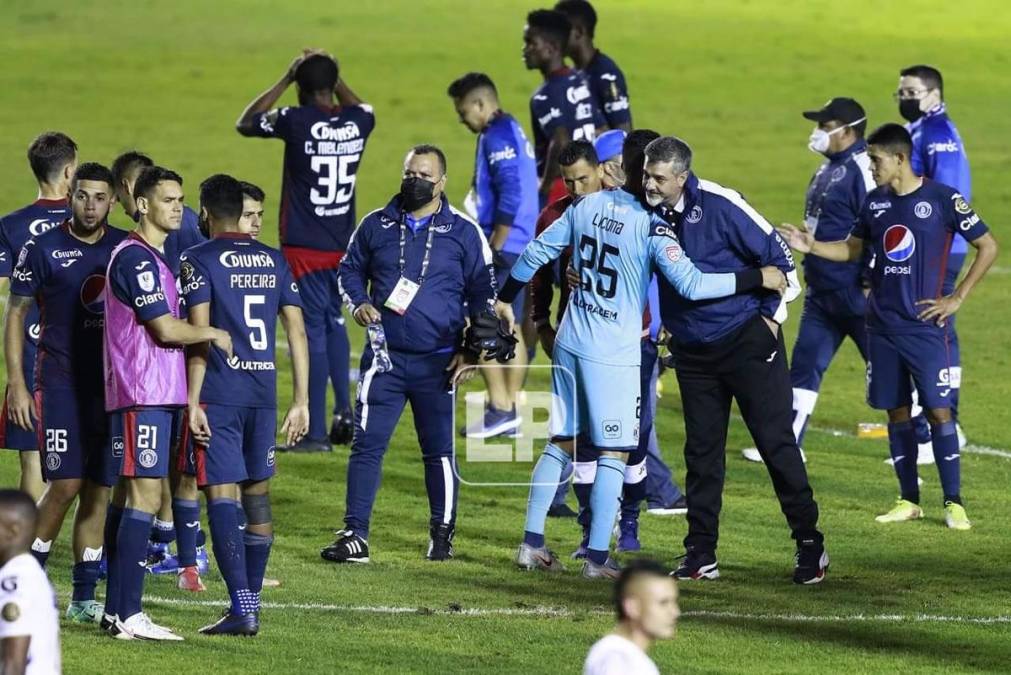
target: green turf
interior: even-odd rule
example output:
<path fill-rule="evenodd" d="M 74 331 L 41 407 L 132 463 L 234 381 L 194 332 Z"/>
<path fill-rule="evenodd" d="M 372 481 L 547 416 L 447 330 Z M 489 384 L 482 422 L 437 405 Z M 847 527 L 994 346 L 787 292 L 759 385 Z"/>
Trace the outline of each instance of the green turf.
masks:
<path fill-rule="evenodd" d="M 62 3 L 40 0 L 30 3 L 2 2 L 0 145 L 0 212 L 20 207 L 35 195 L 23 151 L 34 134 L 51 127 L 67 131 L 80 143 L 82 159 L 106 161 L 125 148 L 139 147 L 184 174 L 191 197 L 202 177 L 223 170 L 264 185 L 274 213 L 280 176 L 281 144 L 241 139 L 231 127 L 247 100 L 272 83 L 301 46 L 324 46 L 338 54 L 351 87 L 376 107 L 378 123 L 358 179 L 359 214 L 382 205 L 398 184 L 400 159 L 409 144 L 430 140 L 446 148 L 450 163 L 450 196 L 458 203 L 470 181 L 474 138 L 458 123 L 444 92 L 449 80 L 469 69 L 486 69 L 498 84 L 505 106 L 527 125 L 527 100 L 539 77 L 522 69 L 520 46 L 525 3 L 407 2 L 148 2 Z M 67 673 L 98 673 L 211 668 L 218 672 L 577 672 L 587 647 L 609 627 L 607 586 L 584 582 L 573 572 L 555 580 L 513 571 L 509 560 L 522 529 L 525 489 L 465 486 L 461 492 L 457 561 L 440 566 L 423 562 L 427 509 L 417 443 L 407 414 L 390 449 L 373 526 L 374 564 L 343 569 L 321 563 L 317 554 L 342 517 L 346 451 L 327 457 L 282 457 L 274 491 L 279 535 L 269 572 L 285 582 L 264 599 L 278 604 L 325 604 L 318 609 L 270 608 L 263 613 L 263 634 L 254 640 L 214 640 L 195 636 L 195 629 L 217 616 L 218 607 L 149 602 L 153 618 L 185 632 L 183 645 L 116 643 L 88 628 L 68 625 L 62 635 Z M 789 583 L 792 546 L 763 468 L 740 460 L 736 450 L 749 442 L 743 424 L 732 423 L 721 547 L 721 581 L 683 588 L 683 618 L 677 639 L 654 648 L 662 672 L 1006 672 L 1011 662 L 1011 623 L 881 621 L 881 615 L 978 618 L 1011 615 L 1011 587 L 1006 578 L 1011 460 L 978 454 L 963 455 L 964 492 L 975 527 L 971 533 L 950 533 L 941 525 L 937 478 L 932 468 L 924 472 L 925 521 L 883 528 L 871 520 L 897 492 L 883 443 L 812 431 L 805 447 L 833 563 L 827 584 L 801 589 Z M 805 183 L 819 160 L 804 148 L 809 129 L 798 113 L 839 94 L 861 99 L 874 125 L 897 117 L 890 95 L 900 66 L 925 60 L 944 70 L 950 107 L 968 147 L 974 175 L 974 204 L 1000 237 L 1011 191 L 1006 182 L 1011 124 L 1002 103 L 1011 100 L 1007 44 L 1011 11 L 995 1 L 897 3 L 764 1 L 685 3 L 635 1 L 600 3 L 599 44 L 626 69 L 636 124 L 679 134 L 694 146 L 699 174 L 739 189 L 774 222 L 800 219 Z M 1010 324 L 1008 266 L 999 266 L 959 314 L 965 374 L 962 419 L 974 445 L 1011 448 L 1005 408 L 1011 371 L 1003 327 Z M 845 346 L 825 381 L 814 425 L 853 433 L 857 421 L 881 421 L 862 401 L 863 373 L 854 348 Z M 683 433 L 676 387 L 668 374 L 658 422 L 664 453 L 680 475 Z M 645 553 L 672 565 L 685 529 L 683 519 L 642 518 Z M 547 537 L 564 554 L 578 543 L 574 523 L 552 521 Z M 60 541 L 50 561 L 60 594 L 69 593 L 67 541 Z M 148 594 L 165 600 L 192 602 L 166 579 L 153 579 Z M 504 481 L 525 477 L 529 464 L 479 469 Z M 15 457 L 0 454 L 2 483 L 16 482 Z M 203 602 L 225 597 L 220 576 L 211 573 Z M 347 609 L 386 606 L 412 610 L 397 614 Z M 472 609 L 511 609 L 520 614 L 471 615 Z M 786 334 L 795 334 L 800 304 L 795 304 Z M 286 367 L 282 371 L 282 401 L 290 387 Z M 553 607 L 559 613 L 536 615 L 536 607 Z"/>

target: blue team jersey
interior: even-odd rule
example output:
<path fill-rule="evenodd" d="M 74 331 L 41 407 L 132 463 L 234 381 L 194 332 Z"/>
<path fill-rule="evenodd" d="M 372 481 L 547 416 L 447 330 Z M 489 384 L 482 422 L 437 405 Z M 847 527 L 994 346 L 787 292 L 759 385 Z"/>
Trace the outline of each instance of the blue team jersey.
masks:
<path fill-rule="evenodd" d="M 684 253 L 672 230 L 662 218 L 644 208 L 635 196 L 623 190 L 611 189 L 587 195 L 578 200 L 528 246 L 510 273 L 514 278 L 527 282 L 539 268 L 555 259 L 569 246 L 573 247 L 573 265 L 580 275 L 581 285 L 570 293 L 569 303 L 559 327 L 556 342 L 581 358 L 606 364 L 626 366 L 640 364 L 643 314 L 653 273 L 657 269 L 681 295 L 697 300 L 733 295 L 737 286 L 734 273 L 702 274 Z"/>
<path fill-rule="evenodd" d="M 920 321 L 917 316 L 925 308 L 915 305 L 920 300 L 940 297 L 952 240 L 956 233 L 971 241 L 988 232 L 988 228 L 961 195 L 955 189 L 924 178 L 922 186 L 907 195 L 899 196 L 887 187 L 880 187 L 869 193 L 852 236 L 863 240 L 872 247 L 875 263 L 871 275 L 871 291 L 868 303 L 867 328 L 872 332 L 894 334 L 921 331 L 945 331 L 933 322 Z"/>
<path fill-rule="evenodd" d="M 631 126 L 632 122 L 628 91 L 624 75 L 616 63 L 608 56 L 598 50 L 583 72 L 587 80 L 593 95 L 599 107 L 602 111 L 607 125 L 611 128 L 617 128 L 625 124 Z"/>
<path fill-rule="evenodd" d="M 188 206 L 184 205 L 180 229 L 168 232 L 163 247 L 165 260 L 175 276 L 179 276 L 181 255 L 185 250 L 203 242 L 206 238 L 200 229 L 198 214 Z M 133 221 L 138 224 L 140 220 L 140 211 L 133 214 Z"/>
<path fill-rule="evenodd" d="M 327 251 L 345 251 L 356 224 L 355 211 L 355 190 L 356 178 L 367 140 L 375 125 L 375 119 L 371 106 L 362 104 L 343 108 L 323 109 L 313 106 L 288 107 L 254 116 L 254 132 L 257 136 L 282 139 L 285 143 L 284 164 L 279 216 L 280 239 L 281 245 Z"/>
<path fill-rule="evenodd" d="M 490 238 L 494 225 L 510 225 L 510 232 L 501 250 L 507 253 L 519 254 L 533 237 L 536 222 L 539 212 L 538 181 L 533 149 L 519 123 L 508 113 L 498 113 L 478 137 L 475 162 L 474 185 L 476 200 L 476 217 L 486 236 Z"/>
<path fill-rule="evenodd" d="M 231 334 L 234 354 L 229 360 L 216 347 L 210 349 L 200 400 L 205 403 L 254 408 L 275 408 L 277 404 L 276 387 L 275 350 L 277 317 L 282 306 L 302 306 L 297 285 L 285 259 L 279 251 L 242 234 L 227 233 L 188 250 L 183 254 L 180 279 L 187 308 L 210 302 L 210 324 Z"/>
<path fill-rule="evenodd" d="M 530 104 L 537 171 L 539 176 L 544 175 L 544 164 L 549 144 L 557 128 L 564 127 L 572 140 L 582 140 L 593 141 L 597 128 L 606 126 L 606 122 L 583 74 L 568 68 L 564 68 L 552 74 L 540 85 L 531 98 Z"/>
<path fill-rule="evenodd" d="M 124 231 L 106 226 L 104 235 L 94 244 L 84 243 L 69 233 L 69 222 L 28 241 L 23 247 L 11 281 L 11 294 L 36 298 L 40 313 L 40 335 L 35 370 L 35 389 L 74 389 L 82 399 L 104 396 L 102 351 L 106 270 L 112 251 L 128 234 Z"/>
<path fill-rule="evenodd" d="M 913 144 L 911 159 L 911 165 L 915 173 L 948 186 L 959 192 L 965 200 L 971 201 L 972 197 L 970 168 L 964 145 L 957 129 L 947 114 L 945 104 L 942 103 L 914 122 L 907 124 L 907 128 L 911 135 Z M 953 239 L 951 252 L 957 254 L 967 252 L 967 244 L 961 236 L 957 236 Z"/>

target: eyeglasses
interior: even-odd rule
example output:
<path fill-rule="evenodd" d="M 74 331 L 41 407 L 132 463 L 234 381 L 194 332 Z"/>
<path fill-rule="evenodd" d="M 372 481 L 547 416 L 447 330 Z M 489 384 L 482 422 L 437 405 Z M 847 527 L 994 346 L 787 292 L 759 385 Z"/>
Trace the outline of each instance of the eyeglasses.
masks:
<path fill-rule="evenodd" d="M 914 88 L 900 88 L 893 93 L 893 100 L 912 99 L 918 99 L 922 97 L 931 90 L 927 88 L 922 88 L 918 89 Z"/>

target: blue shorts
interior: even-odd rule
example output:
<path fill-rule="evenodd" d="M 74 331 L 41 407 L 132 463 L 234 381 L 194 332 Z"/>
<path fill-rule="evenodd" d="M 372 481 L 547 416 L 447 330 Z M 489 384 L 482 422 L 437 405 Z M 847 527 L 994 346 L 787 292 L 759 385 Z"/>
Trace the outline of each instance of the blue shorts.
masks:
<path fill-rule="evenodd" d="M 0 447 L 21 451 L 38 451 L 38 445 L 37 433 L 34 427 L 31 431 L 22 428 L 9 419 L 7 404 L 6 388 L 5 387 L 4 399 L 0 413 Z M 33 427 L 38 426 L 33 421 Z"/>
<path fill-rule="evenodd" d="M 203 404 L 211 431 L 211 442 L 206 446 L 189 441 L 188 423 L 184 435 L 187 439 L 185 452 L 180 452 L 180 468 L 183 472 L 195 475 L 199 486 L 245 483 L 249 481 L 257 482 L 269 479 L 275 474 L 276 418 L 276 409 L 240 407 L 215 404 Z"/>
<path fill-rule="evenodd" d="M 916 386 L 921 406 L 930 409 L 951 408 L 948 344 L 948 334 L 946 330 L 926 330 L 915 333 L 896 335 L 888 335 L 868 332 L 867 395 L 869 405 L 876 409 L 888 410 L 912 405 L 912 387 Z"/>
<path fill-rule="evenodd" d="M 496 287 L 501 290 L 509 276 L 511 269 L 520 256 L 514 253 L 498 252 L 494 258 L 494 271 L 496 279 Z M 525 318 L 524 314 L 525 302 L 527 291 L 525 290 L 517 295 L 512 304 L 513 312 L 517 325 L 521 325 Z"/>
<path fill-rule="evenodd" d="M 553 401 L 549 426 L 552 438 L 566 440 L 582 436 L 587 437 L 594 448 L 601 450 L 632 452 L 637 449 L 639 432 L 639 409 L 641 397 L 640 365 L 626 366 L 610 365 L 579 358 L 573 353 L 556 343 L 553 356 L 552 381 Z"/>
<path fill-rule="evenodd" d="M 117 454 L 121 454 L 120 476 L 124 477 L 163 478 L 169 475 L 171 452 L 180 439 L 183 408 L 135 407 L 116 411 L 109 414 L 110 434 L 112 438 L 111 455 L 115 461 Z"/>
<path fill-rule="evenodd" d="M 110 459 L 108 417 L 104 409 L 104 401 L 100 396 L 81 401 L 72 389 L 36 391 L 35 398 L 37 425 L 39 429 L 39 444 L 42 449 L 42 476 L 47 481 L 86 478 L 104 486 L 113 487 L 118 481 L 118 470 L 108 467 Z"/>

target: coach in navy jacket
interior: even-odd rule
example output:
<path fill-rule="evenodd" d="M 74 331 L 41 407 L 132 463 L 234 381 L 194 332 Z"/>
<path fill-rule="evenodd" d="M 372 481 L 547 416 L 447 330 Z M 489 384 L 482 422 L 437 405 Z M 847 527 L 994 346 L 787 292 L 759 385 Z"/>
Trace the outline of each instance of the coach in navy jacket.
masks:
<path fill-rule="evenodd" d="M 818 511 L 792 430 L 791 388 L 780 324 L 787 318 L 786 304 L 799 294 L 799 285 L 790 249 L 763 216 L 734 191 L 691 174 L 691 150 L 681 139 L 663 136 L 647 145 L 643 184 L 647 202 L 656 208 L 662 205 L 686 255 L 704 272 L 734 272 L 758 266 L 775 265 L 787 275 L 788 287 L 784 295 L 772 292 L 751 292 L 717 300 L 697 302 L 682 298 L 661 279 L 660 301 L 663 324 L 672 335 L 671 348 L 682 398 L 686 432 L 685 458 L 687 470 L 685 489 L 688 506 L 687 556 L 674 574 L 680 578 L 714 578 L 719 575 L 716 557 L 719 517 L 725 471 L 725 445 L 732 399 L 736 399 L 771 476 L 774 487 L 798 547 L 793 580 L 799 583 L 816 583 L 823 578 L 828 562 L 821 533 L 817 529 Z"/>

